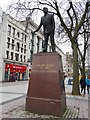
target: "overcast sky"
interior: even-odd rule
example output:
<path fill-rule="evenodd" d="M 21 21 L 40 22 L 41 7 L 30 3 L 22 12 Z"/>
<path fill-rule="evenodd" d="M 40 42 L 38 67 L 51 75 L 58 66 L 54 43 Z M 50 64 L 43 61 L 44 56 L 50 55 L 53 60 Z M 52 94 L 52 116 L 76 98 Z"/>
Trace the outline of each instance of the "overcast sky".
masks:
<path fill-rule="evenodd" d="M 0 3 L 0 7 L 5 11 L 7 8 L 7 6 L 11 4 L 14 0 L 2 0 Z"/>

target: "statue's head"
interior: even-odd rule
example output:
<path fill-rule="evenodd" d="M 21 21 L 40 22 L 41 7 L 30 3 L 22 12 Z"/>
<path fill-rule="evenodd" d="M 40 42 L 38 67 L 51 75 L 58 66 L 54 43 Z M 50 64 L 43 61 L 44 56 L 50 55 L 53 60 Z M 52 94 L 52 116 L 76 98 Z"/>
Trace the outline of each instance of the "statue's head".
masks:
<path fill-rule="evenodd" d="M 45 7 L 43 9 L 44 14 L 47 14 L 48 13 L 48 9 L 49 8 Z"/>

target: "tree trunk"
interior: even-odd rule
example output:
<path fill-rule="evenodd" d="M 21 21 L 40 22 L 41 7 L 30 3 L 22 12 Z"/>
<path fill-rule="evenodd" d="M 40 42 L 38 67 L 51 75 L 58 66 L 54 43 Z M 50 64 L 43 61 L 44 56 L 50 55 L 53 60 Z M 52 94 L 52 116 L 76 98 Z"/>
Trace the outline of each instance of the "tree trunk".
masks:
<path fill-rule="evenodd" d="M 86 76 L 85 71 L 85 60 L 82 60 L 82 75 L 85 76 Z"/>
<path fill-rule="evenodd" d="M 77 43 L 74 42 L 72 45 L 73 51 L 73 85 L 72 94 L 75 95 L 79 95 L 80 94 L 79 83 L 79 74 L 78 61 L 78 56 Z"/>

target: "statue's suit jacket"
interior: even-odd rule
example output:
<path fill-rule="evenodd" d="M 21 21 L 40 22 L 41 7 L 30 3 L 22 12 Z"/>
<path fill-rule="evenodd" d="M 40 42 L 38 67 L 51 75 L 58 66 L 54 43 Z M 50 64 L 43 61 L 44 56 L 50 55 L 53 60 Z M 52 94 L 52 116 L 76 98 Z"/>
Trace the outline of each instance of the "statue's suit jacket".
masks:
<path fill-rule="evenodd" d="M 55 23 L 53 14 L 48 14 L 45 16 L 41 17 L 41 21 L 39 26 L 38 27 L 36 31 L 38 31 L 41 27 L 43 24 L 43 32 L 45 33 L 49 33 L 55 30 Z"/>

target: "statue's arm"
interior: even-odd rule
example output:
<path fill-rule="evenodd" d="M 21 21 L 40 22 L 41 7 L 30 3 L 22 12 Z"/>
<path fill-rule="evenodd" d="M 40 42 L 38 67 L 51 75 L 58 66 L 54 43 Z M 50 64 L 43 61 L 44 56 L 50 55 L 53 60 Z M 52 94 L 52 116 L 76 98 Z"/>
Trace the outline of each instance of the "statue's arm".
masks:
<path fill-rule="evenodd" d="M 42 23 L 42 18 L 40 24 L 38 27 L 34 32 L 34 33 L 38 31 L 39 31 L 40 27 L 41 29 Z"/>

